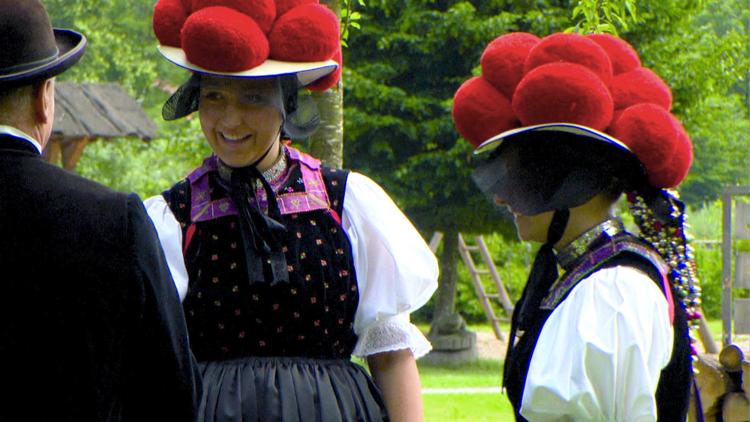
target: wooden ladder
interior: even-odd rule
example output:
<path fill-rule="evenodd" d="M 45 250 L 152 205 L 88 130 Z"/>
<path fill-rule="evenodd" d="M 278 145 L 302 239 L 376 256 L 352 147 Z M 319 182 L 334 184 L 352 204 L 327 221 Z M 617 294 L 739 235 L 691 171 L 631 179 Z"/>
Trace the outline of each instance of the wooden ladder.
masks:
<path fill-rule="evenodd" d="M 473 236 L 474 244 L 467 244 L 463 236 L 458 234 L 458 247 L 459 253 L 470 274 L 475 293 L 479 299 L 485 314 L 492 326 L 497 340 L 505 341 L 500 325 L 503 320 L 495 314 L 491 301 L 496 301 L 510 317 L 513 311 L 513 305 L 509 297 L 489 251 L 481 235 Z M 489 275 L 493 281 L 496 289 L 496 293 L 487 293 L 482 282 L 482 276 Z M 435 232 L 429 244 L 431 250 L 435 252 L 443 236 L 442 232 Z M 479 252 L 479 258 L 486 268 L 478 268 L 471 254 Z"/>

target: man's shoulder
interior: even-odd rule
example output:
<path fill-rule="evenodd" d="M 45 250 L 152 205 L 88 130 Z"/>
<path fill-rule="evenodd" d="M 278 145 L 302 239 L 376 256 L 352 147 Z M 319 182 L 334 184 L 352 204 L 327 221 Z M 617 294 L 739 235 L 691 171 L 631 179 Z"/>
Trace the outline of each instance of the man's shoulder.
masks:
<path fill-rule="evenodd" d="M 0 189 L 0 197 L 7 196 L 11 207 L 33 207 L 37 220 L 53 225 L 67 225 L 71 229 L 93 229 L 122 231 L 127 227 L 129 194 L 113 190 L 97 182 L 85 178 L 39 159 L 29 159 L 15 168 L 20 172 L 15 174 L 5 175 L 16 186 Z"/>
<path fill-rule="evenodd" d="M 127 194 L 116 191 L 98 182 L 83 177 L 79 175 L 38 159 L 35 165 L 34 184 L 41 189 L 52 191 L 57 191 L 71 196 L 70 200 L 84 200 L 85 203 L 92 200 L 103 201 L 109 200 L 123 202 L 127 198 Z"/>

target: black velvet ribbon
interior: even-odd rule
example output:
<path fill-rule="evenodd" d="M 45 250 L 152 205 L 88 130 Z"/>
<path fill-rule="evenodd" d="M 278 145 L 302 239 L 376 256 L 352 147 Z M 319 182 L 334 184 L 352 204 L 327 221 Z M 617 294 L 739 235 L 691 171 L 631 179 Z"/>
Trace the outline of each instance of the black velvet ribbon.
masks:
<path fill-rule="evenodd" d="M 254 165 L 242 168 L 236 168 L 232 170 L 231 183 L 231 196 L 237 207 L 239 217 L 241 237 L 245 256 L 248 283 L 264 282 L 268 280 L 273 285 L 282 282 L 288 284 L 289 280 L 286 257 L 282 249 L 283 245 L 282 241 L 286 232 L 285 226 L 280 222 L 281 216 L 273 189 Z M 257 208 L 255 198 L 255 179 L 262 184 L 268 200 L 268 215 Z"/>
<path fill-rule="evenodd" d="M 553 247 L 562 237 L 569 219 L 569 209 L 555 210 L 547 234 L 547 240 L 538 251 L 521 297 L 514 311 L 511 322 L 511 329 L 506 356 L 511 360 L 515 341 L 518 331 L 523 332 L 533 324 L 535 315 L 539 309 L 542 301 L 558 277 L 557 260 Z M 503 377 L 503 385 L 507 384 L 508 368 L 512 365 L 506 361 Z"/>

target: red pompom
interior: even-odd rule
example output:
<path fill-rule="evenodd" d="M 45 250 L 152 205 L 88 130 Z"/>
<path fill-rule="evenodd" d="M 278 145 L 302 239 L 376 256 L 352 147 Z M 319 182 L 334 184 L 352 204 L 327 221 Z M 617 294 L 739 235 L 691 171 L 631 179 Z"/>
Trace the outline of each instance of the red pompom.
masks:
<path fill-rule="evenodd" d="M 191 14 L 193 10 L 192 7 L 192 1 L 194 0 L 180 0 L 187 15 Z"/>
<path fill-rule="evenodd" d="M 524 62 L 531 49 L 540 42 L 540 38 L 529 33 L 517 32 L 501 36 L 492 41 L 485 49 L 480 60 L 483 77 L 508 98 L 512 98 L 514 90 L 524 74 Z"/>
<path fill-rule="evenodd" d="M 303 4 L 292 9 L 279 18 L 274 25 L 268 37 L 271 50 L 270 57 L 277 60 L 298 62 L 317 61 L 323 61 L 332 57 L 339 47 L 340 43 L 339 36 L 339 20 L 331 10 L 321 4 Z"/>
<path fill-rule="evenodd" d="M 182 0 L 160 0 L 155 4 L 152 24 L 155 35 L 161 45 L 176 47 L 180 48 L 181 44 L 180 32 L 187 18 L 187 13 L 183 5 Z"/>
<path fill-rule="evenodd" d="M 614 107 L 612 98 L 606 86 L 596 74 L 583 66 L 571 63 L 550 63 L 534 69 L 523 78 L 516 89 L 512 102 L 513 110 L 524 126 L 546 123 L 566 122 L 583 125 L 598 130 L 603 130 L 609 126 L 613 116 Z"/>
<path fill-rule="evenodd" d="M 333 87 L 337 84 L 340 79 L 342 73 L 343 65 L 343 60 L 341 47 L 340 46 L 336 53 L 332 59 L 337 62 L 339 66 L 331 73 L 307 86 L 306 88 L 312 91 L 325 91 Z"/>
<path fill-rule="evenodd" d="M 595 73 L 608 86 L 613 74 L 611 61 L 605 50 L 595 42 L 582 35 L 570 33 L 556 33 L 543 38 L 536 46 L 532 48 L 524 64 L 525 73 L 545 64 L 563 62 L 579 64 Z"/>
<path fill-rule="evenodd" d="M 624 111 L 612 129 L 612 134 L 628 146 L 644 166 L 650 183 L 656 187 L 661 188 L 669 187 L 664 184 L 676 179 L 671 168 L 673 156 L 682 142 L 679 123 L 670 113 L 660 106 L 648 103 L 631 106 Z"/>
<path fill-rule="evenodd" d="M 632 46 L 621 38 L 608 34 L 591 34 L 586 36 L 595 42 L 603 48 L 608 55 L 612 64 L 613 72 L 615 76 L 619 74 L 633 70 L 641 66 L 641 62 L 638 54 Z"/>
<path fill-rule="evenodd" d="M 644 67 L 640 67 L 632 71 L 618 75 L 613 80 L 611 86 L 611 90 L 615 103 L 615 109 L 624 109 L 633 105 L 643 103 L 653 103 L 662 107 L 667 110 L 671 110 L 672 100 L 672 96 L 671 91 L 667 84 L 657 75 L 652 71 Z"/>
<path fill-rule="evenodd" d="M 237 72 L 250 69 L 262 63 L 268 58 L 269 50 L 268 41 L 256 22 L 248 16 L 233 9 L 225 7 L 208 7 L 194 13 L 187 19 L 182 32 L 182 45 L 188 61 L 209 70 L 221 72 Z"/>
<path fill-rule="evenodd" d="M 513 113 L 510 101 L 482 77 L 475 77 L 463 83 L 454 96 L 452 115 L 457 130 L 466 140 L 476 147 L 486 140 L 505 131 L 519 126 L 519 122 Z"/>
<path fill-rule="evenodd" d="M 196 12 L 205 8 L 221 6 L 230 8 L 245 14 L 254 19 L 257 24 L 264 33 L 268 33 L 273 25 L 276 15 L 276 5 L 273 0 L 254 0 L 250 1 L 246 0 L 192 0 L 192 11 Z"/>
<path fill-rule="evenodd" d="M 666 188 L 672 188 L 677 186 L 684 180 L 688 173 L 693 160 L 693 155 L 692 144 L 686 131 L 680 122 L 673 116 L 671 116 L 678 130 L 677 139 L 673 153 L 668 166 L 652 178 L 652 183 L 656 186 L 660 186 Z"/>
<path fill-rule="evenodd" d="M 305 4 L 311 4 L 309 3 L 319 4 L 319 0 L 276 0 L 276 5 L 277 17 L 281 17 L 283 15 L 288 11 L 300 5 Z"/>

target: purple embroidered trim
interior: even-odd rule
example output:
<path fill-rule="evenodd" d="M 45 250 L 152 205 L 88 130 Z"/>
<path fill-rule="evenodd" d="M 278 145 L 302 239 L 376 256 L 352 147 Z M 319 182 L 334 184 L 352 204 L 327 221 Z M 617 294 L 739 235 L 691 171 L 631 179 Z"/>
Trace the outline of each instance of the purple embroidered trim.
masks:
<path fill-rule="evenodd" d="M 278 193 L 276 197 L 279 208 L 282 215 L 330 208 L 330 203 L 320 169 L 320 161 L 295 149 L 285 145 L 284 149 L 290 161 L 287 167 L 291 168 L 295 163 L 299 163 L 305 192 Z M 237 209 L 231 198 L 227 197 L 211 201 L 210 196 L 210 190 L 207 177 L 209 173 L 218 171 L 218 158 L 214 155 L 206 159 L 200 167 L 195 170 L 188 176 L 191 186 L 191 221 L 194 223 L 211 220 L 226 216 L 237 214 Z M 264 209 L 268 206 L 264 189 L 259 189 L 256 193 L 259 206 Z M 277 191 L 289 176 L 280 178 L 278 183 L 272 183 L 272 188 Z"/>
<path fill-rule="evenodd" d="M 604 245 L 591 252 L 581 264 L 566 274 L 552 286 L 549 293 L 542 302 L 540 309 L 553 310 L 562 300 L 570 290 L 574 287 L 583 279 L 602 267 L 606 262 L 617 254 L 624 251 L 632 252 L 645 258 L 657 268 L 662 277 L 662 287 L 668 297 L 671 310 L 671 291 L 666 276 L 668 269 L 667 265 L 657 253 L 642 245 L 629 241 L 616 241 Z"/>

